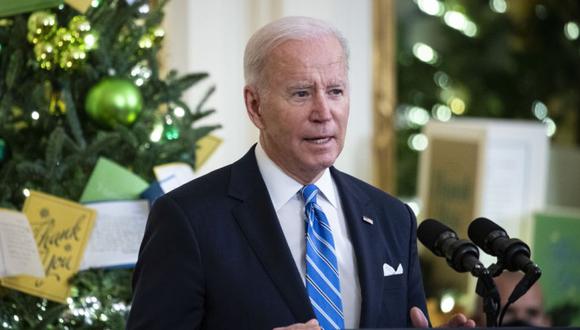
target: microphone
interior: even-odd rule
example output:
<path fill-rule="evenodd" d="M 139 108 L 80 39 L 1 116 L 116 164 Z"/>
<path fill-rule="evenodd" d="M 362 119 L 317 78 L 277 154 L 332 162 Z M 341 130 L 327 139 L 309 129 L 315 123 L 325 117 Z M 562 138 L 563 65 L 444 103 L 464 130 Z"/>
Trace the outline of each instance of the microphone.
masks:
<path fill-rule="evenodd" d="M 540 272 L 539 267 L 533 262 L 530 259 L 531 252 L 529 246 L 519 239 L 510 238 L 504 229 L 487 218 L 480 217 L 474 220 L 470 225 L 468 229 L 468 235 L 471 240 L 485 252 L 498 258 L 498 262 L 509 271 L 517 271 L 521 270 L 525 273 L 533 272 L 535 273 Z"/>
<path fill-rule="evenodd" d="M 477 277 L 485 268 L 479 261 L 479 250 L 474 244 L 466 240 L 458 239 L 457 235 L 453 230 L 436 220 L 432 219 L 426 219 L 418 226 L 417 235 L 421 243 L 437 256 L 444 257 L 449 265 L 455 270 L 459 272 L 470 272 Z"/>

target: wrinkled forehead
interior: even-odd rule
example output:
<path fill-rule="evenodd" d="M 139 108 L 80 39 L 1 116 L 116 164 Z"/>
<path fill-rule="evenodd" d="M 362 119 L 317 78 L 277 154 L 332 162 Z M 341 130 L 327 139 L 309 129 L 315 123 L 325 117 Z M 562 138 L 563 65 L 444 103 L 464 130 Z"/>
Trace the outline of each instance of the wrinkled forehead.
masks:
<path fill-rule="evenodd" d="M 278 74 L 285 70 L 287 73 L 314 70 L 329 70 L 340 74 L 340 79 L 348 80 L 348 74 L 347 59 L 341 45 L 337 39 L 333 37 L 325 37 L 325 38 L 298 40 L 287 40 L 271 50 L 266 60 L 264 69 L 269 74 Z"/>

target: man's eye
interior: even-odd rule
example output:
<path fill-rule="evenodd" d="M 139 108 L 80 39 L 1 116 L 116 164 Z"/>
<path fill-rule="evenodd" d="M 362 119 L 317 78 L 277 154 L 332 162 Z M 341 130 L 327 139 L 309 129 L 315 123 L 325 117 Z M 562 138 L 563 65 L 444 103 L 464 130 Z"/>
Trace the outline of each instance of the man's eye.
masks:
<path fill-rule="evenodd" d="M 307 97 L 309 95 L 308 91 L 297 91 L 292 94 L 296 97 L 303 98 Z"/>
<path fill-rule="evenodd" d="M 330 94 L 336 96 L 343 95 L 343 90 L 339 88 L 335 88 L 330 90 Z"/>
<path fill-rule="evenodd" d="M 537 308 L 531 308 L 531 307 L 526 309 L 526 314 L 530 317 L 536 317 L 540 315 L 541 313 L 539 309 Z"/>

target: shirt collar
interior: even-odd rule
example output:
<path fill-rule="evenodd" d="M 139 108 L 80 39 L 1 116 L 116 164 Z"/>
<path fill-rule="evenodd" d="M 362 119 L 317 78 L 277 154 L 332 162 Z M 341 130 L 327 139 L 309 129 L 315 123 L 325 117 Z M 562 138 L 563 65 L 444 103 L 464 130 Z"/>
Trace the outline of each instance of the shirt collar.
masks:
<path fill-rule="evenodd" d="M 255 153 L 258 166 L 269 193 L 275 210 L 277 211 L 292 198 L 302 189 L 303 185 L 282 171 L 268 156 L 263 149 L 259 142 L 255 149 Z M 328 168 L 324 170 L 322 176 L 314 183 L 318 188 L 324 197 L 333 207 L 337 208 L 336 192 L 332 178 Z"/>

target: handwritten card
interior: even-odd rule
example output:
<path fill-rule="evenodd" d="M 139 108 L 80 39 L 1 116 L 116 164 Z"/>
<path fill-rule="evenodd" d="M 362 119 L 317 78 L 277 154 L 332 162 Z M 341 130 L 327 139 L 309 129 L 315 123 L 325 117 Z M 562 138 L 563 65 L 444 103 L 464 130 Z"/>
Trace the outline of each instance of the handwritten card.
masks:
<path fill-rule="evenodd" d="M 24 203 L 23 211 L 30 222 L 46 277 L 42 279 L 28 276 L 19 276 L 2 279 L 2 285 L 14 289 L 62 303 L 66 303 L 70 288 L 69 279 L 78 271 L 82 256 L 95 220 L 95 211 L 76 203 L 39 192 L 33 191 Z"/>
<path fill-rule="evenodd" d="M 534 228 L 533 233 L 532 258 L 542 268 L 542 276 L 540 280 L 544 295 L 546 308 L 550 309 L 563 306 L 580 306 L 580 264 L 578 260 L 580 253 L 580 209 L 573 208 L 551 207 L 534 215 L 533 220 Z M 580 326 L 580 316 L 577 312 L 571 326 Z"/>
<path fill-rule="evenodd" d="M 89 202 L 119 200 L 138 199 L 140 194 L 150 185 L 147 182 L 127 169 L 108 159 L 101 157 L 97 162 L 80 200 L 82 203 Z"/>
<path fill-rule="evenodd" d="M 195 178 L 194 172 L 190 165 L 186 163 L 176 162 L 155 166 L 153 170 L 158 181 L 160 186 L 164 193 L 166 193 L 190 181 Z"/>
<path fill-rule="evenodd" d="M 144 234 L 149 208 L 147 200 L 138 200 L 136 201 L 119 201 L 92 203 L 85 205 L 88 207 L 94 209 L 97 213 L 96 223 L 85 252 L 83 261 L 80 268 L 82 269 L 134 265 L 137 260 L 139 249 Z"/>
<path fill-rule="evenodd" d="M 39 255 L 35 240 L 28 220 L 24 214 L 16 211 L 4 209 L 0 209 L 0 278 L 19 275 L 28 275 L 41 278 L 45 277 L 44 270 Z"/>

